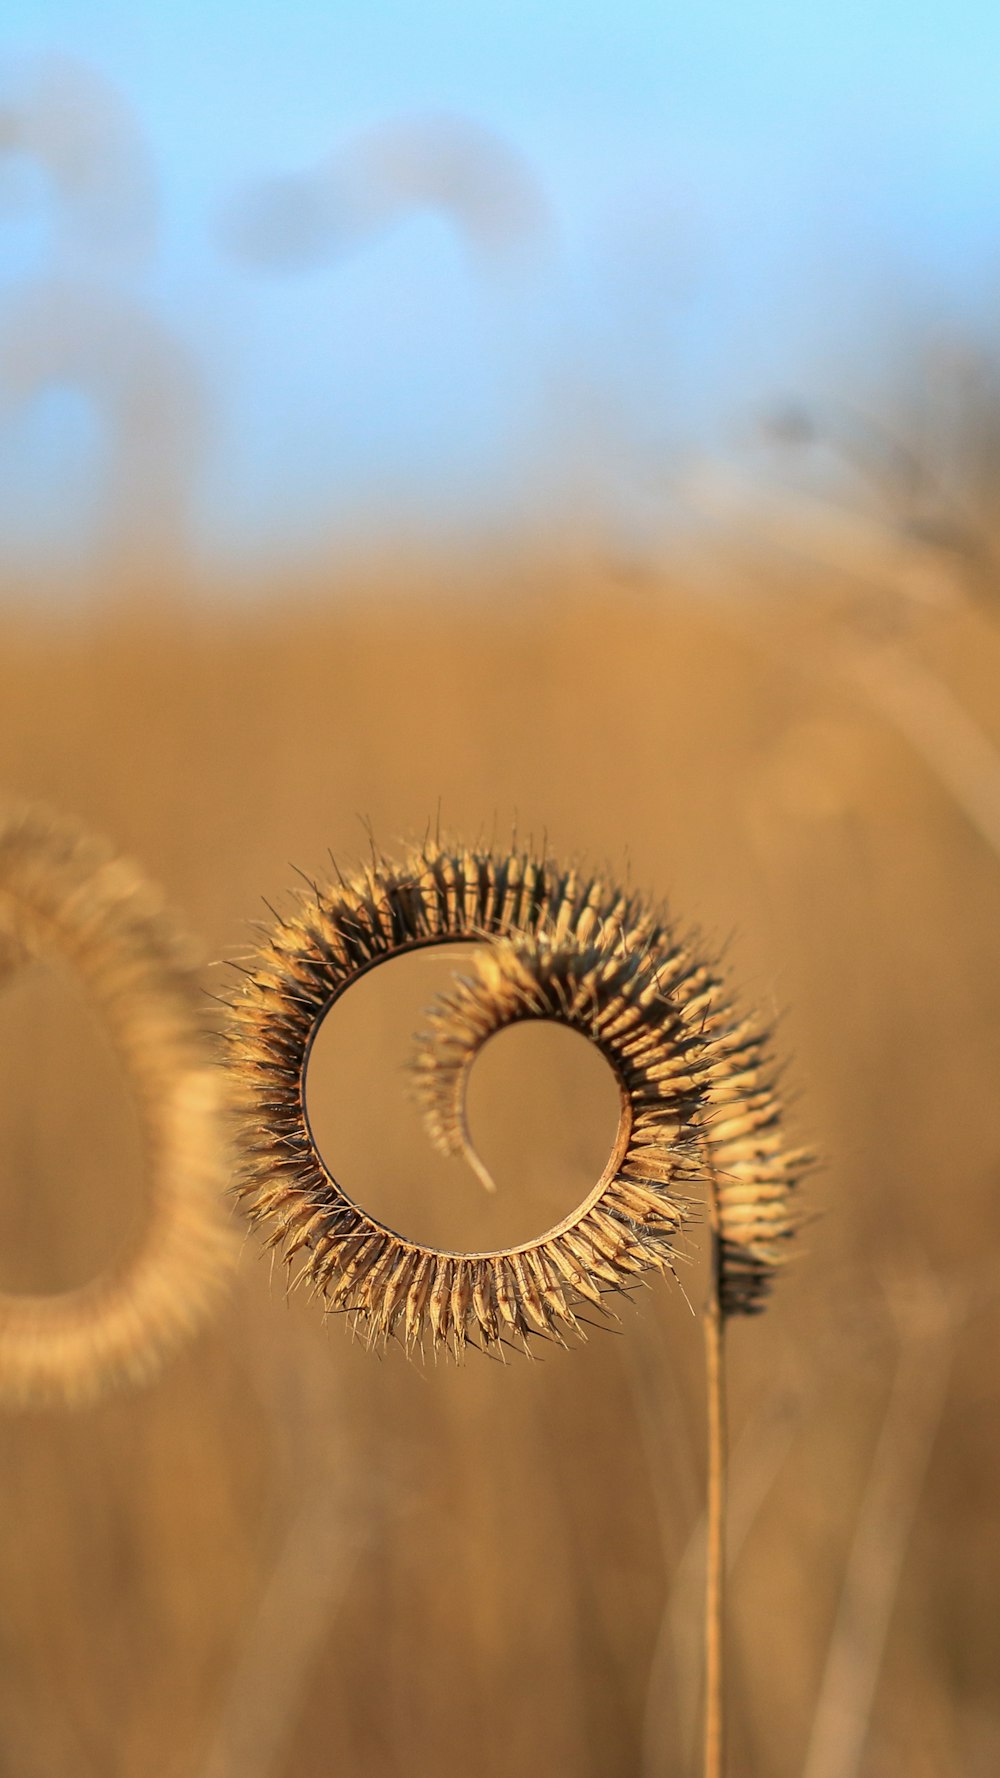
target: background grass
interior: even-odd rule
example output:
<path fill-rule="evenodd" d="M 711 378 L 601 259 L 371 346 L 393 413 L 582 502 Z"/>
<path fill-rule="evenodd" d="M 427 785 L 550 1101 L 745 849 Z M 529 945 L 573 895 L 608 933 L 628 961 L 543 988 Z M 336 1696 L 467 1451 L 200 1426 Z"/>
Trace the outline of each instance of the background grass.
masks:
<path fill-rule="evenodd" d="M 732 1770 L 743 1778 L 794 1778 L 803 1771 L 841 1587 L 859 1526 L 871 1529 L 855 1568 L 873 1589 L 901 1528 L 902 1572 L 881 1586 L 892 1612 L 858 1771 L 880 1778 L 991 1778 L 1000 1757 L 1000 1418 L 998 1029 L 1000 864 L 927 767 L 838 665 L 845 635 L 867 647 L 878 593 L 824 574 L 717 560 L 710 576 L 632 576 L 569 546 L 341 571 L 334 601 L 322 583 L 273 585 L 259 605 L 114 602 L 58 624 L 7 615 L 0 658 L 0 782 L 80 816 L 144 863 L 219 959 L 244 951 L 249 921 L 305 871 L 365 852 L 364 814 L 384 847 L 437 819 L 461 837 L 519 828 L 654 887 L 721 945 L 747 998 L 779 1013 L 798 1125 L 827 1159 L 809 1194 L 817 1215 L 765 1318 L 733 1330 Z M 691 1771 L 700 1657 L 697 1530 L 703 1466 L 699 1329 L 679 1293 L 658 1284 L 624 1309 L 621 1331 L 535 1364 L 413 1367 L 394 1351 L 379 1361 L 281 1286 L 251 1243 L 229 1308 L 154 1388 L 74 1419 L 48 1413 L 5 1421 L 0 1446 L 0 1773 L 6 1778 L 420 1778 L 443 1772 L 656 1778 Z M 34 969 L 0 1000 L 0 1282 L 11 1288 L 57 1288 L 89 1274 L 142 1206 L 141 1158 L 114 1064 L 71 990 Z M 390 969 L 346 1021 L 316 1082 L 317 1109 L 347 1187 L 369 1184 L 404 1226 L 483 1214 L 473 1180 L 434 1157 L 404 1099 L 399 1069 L 413 1015 L 439 979 L 407 974 L 389 991 Z M 478 1096 L 476 1122 L 511 1216 L 578 1198 L 600 1160 L 608 1103 L 568 1048 L 518 1061 L 516 1044 Z M 904 646 L 937 673 L 996 742 L 1000 633 L 988 614 L 945 602 Z M 856 1624 L 838 1643 L 872 1667 Z M 698 1244 L 686 1280 L 698 1301 Z M 848 1659 L 842 1699 L 858 1705 Z"/>

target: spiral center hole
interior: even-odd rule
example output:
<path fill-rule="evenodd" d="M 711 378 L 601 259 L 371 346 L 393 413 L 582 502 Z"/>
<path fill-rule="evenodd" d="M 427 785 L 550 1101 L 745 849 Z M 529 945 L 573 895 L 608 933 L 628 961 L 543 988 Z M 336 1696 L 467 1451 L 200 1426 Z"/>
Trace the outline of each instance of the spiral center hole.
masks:
<path fill-rule="evenodd" d="M 498 1189 L 489 1195 L 464 1160 L 443 1158 L 433 1149 L 412 1096 L 406 1070 L 427 1004 L 450 984 L 463 959 L 455 946 L 392 959 L 353 985 L 325 1018 L 313 1046 L 306 1082 L 309 1122 L 323 1158 L 346 1192 L 373 1215 L 407 1237 L 433 1246 L 470 1251 L 515 1245 L 533 1239 L 573 1210 L 592 1191 L 613 1151 L 619 1124 L 619 1092 L 611 1069 L 596 1048 L 576 1031 L 548 1022 L 526 1022 L 500 1032 L 484 1046 L 470 1073 L 467 1104 L 470 1134 Z"/>
<path fill-rule="evenodd" d="M 0 1289 L 14 1293 L 51 1293 L 83 1285 L 114 1262 L 143 1215 L 143 1174 L 139 1122 L 130 1087 L 106 1033 L 73 977 L 29 960 L 5 981 L 0 992 L 0 1062 L 5 1090 L 0 1097 Z"/>

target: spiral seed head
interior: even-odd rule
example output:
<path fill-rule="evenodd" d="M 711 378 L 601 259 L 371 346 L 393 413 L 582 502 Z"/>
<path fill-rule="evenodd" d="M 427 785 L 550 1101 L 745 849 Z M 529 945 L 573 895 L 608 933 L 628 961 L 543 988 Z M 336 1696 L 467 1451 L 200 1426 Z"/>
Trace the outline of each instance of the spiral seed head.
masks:
<path fill-rule="evenodd" d="M 695 1195 L 718 1173 L 720 1197 L 729 1180 L 769 1187 L 781 1157 L 769 1152 L 767 1181 L 760 1144 L 772 1138 L 763 1042 L 729 1013 L 718 977 L 661 915 L 605 881 L 517 849 L 502 853 L 433 846 L 418 847 L 398 864 L 379 858 L 350 878 L 310 886 L 270 928 L 233 996 L 229 1035 L 239 1095 L 240 1194 L 251 1219 L 285 1257 L 304 1256 L 299 1276 L 374 1343 L 396 1337 L 410 1350 L 424 1343 L 448 1352 L 580 1335 L 583 1307 L 602 1308 L 649 1270 L 669 1270 Z M 414 1081 L 432 1139 L 446 1154 L 468 1150 L 463 1100 L 469 1071 L 484 1042 L 506 1025 L 537 1017 L 568 1025 L 597 1045 L 617 1076 L 622 1110 L 616 1147 L 600 1180 L 579 1209 L 530 1243 L 491 1253 L 452 1252 L 416 1244 L 368 1214 L 332 1175 L 313 1141 L 305 1106 L 305 1076 L 315 1031 L 339 996 L 366 971 L 406 951 L 458 941 L 478 943 L 470 969 L 434 1007 L 413 1059 Z M 726 1238 L 746 1252 L 754 1279 L 771 1264 L 776 1241 L 790 1231 L 770 1209 L 753 1217 L 731 1197 Z M 751 1306 L 734 1267 L 729 1309 Z"/>

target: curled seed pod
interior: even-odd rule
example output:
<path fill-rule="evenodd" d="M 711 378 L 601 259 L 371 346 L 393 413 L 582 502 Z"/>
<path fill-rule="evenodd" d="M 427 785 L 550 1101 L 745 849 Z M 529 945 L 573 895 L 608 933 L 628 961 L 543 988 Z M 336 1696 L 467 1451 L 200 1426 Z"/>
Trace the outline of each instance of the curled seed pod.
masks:
<path fill-rule="evenodd" d="M 676 1169 L 671 1140 L 691 1141 L 692 1125 L 697 1129 L 717 1240 L 715 1258 L 719 1304 L 722 1315 L 759 1313 L 799 1221 L 792 1194 L 814 1159 L 808 1150 L 789 1147 L 765 1029 L 734 1013 L 721 978 L 671 937 L 667 926 L 648 919 L 618 929 L 616 950 L 582 974 L 546 932 L 501 940 L 477 951 L 467 972 L 429 1008 L 427 1029 L 418 1035 L 411 1065 L 415 1091 L 431 1141 L 444 1155 L 462 1155 L 480 1176 L 488 1178 L 471 1140 L 465 1115 L 469 1072 L 484 1044 L 501 1029 L 529 1018 L 550 1018 L 585 1031 L 599 1043 L 613 1030 L 617 1046 L 617 1065 L 643 1069 L 645 1099 L 655 1107 L 653 1125 L 638 1115 L 614 1194 L 593 1209 L 587 1234 L 606 1268 L 630 1270 L 641 1254 L 618 1243 L 621 1216 L 640 1226 L 654 1224 L 662 1208 L 661 1188 Z M 599 976 L 612 981 L 624 957 L 642 956 L 653 968 L 656 993 L 671 1010 L 660 1029 L 637 1019 L 633 1009 L 594 1008 L 593 983 Z M 635 948 L 636 931 L 643 937 L 641 954 Z"/>
<path fill-rule="evenodd" d="M 71 822 L 31 807 L 0 816 L 0 983 L 30 956 L 70 966 L 103 1019 L 137 1097 L 150 1175 L 148 1212 L 135 1244 L 105 1273 L 81 1288 L 44 1296 L 0 1294 L 0 1402 L 10 1406 L 83 1405 L 118 1385 L 146 1383 L 207 1317 L 238 1254 L 237 1242 L 225 1210 L 227 1163 L 220 1071 L 208 1058 L 191 944 L 137 868 Z"/>
<path fill-rule="evenodd" d="M 581 1304 L 604 1306 L 607 1293 L 628 1290 L 644 1271 L 670 1268 L 693 1188 L 708 1186 L 705 1127 L 716 1062 L 733 1021 L 708 1031 L 718 980 L 667 923 L 612 886 L 523 852 L 496 853 L 432 848 L 415 850 L 398 865 L 380 859 L 349 880 L 309 887 L 285 917 L 277 916 L 234 993 L 229 1032 L 239 1101 L 242 1180 L 239 1190 L 252 1221 L 266 1229 L 272 1248 L 308 1255 L 300 1274 L 373 1343 L 396 1335 L 411 1349 L 427 1336 L 437 1351 L 578 1333 Z M 476 1053 L 500 1026 L 528 1018 L 552 1019 L 578 1030 L 598 1047 L 617 1076 L 622 1114 L 615 1148 L 600 1180 L 575 1212 L 533 1241 L 494 1253 L 456 1253 L 420 1246 L 370 1216 L 329 1172 L 310 1132 L 304 1083 L 312 1041 L 328 1010 L 359 976 L 395 956 L 424 946 L 481 940 L 470 974 L 439 1007 L 413 1066 L 433 1137 L 448 1153 L 464 1147 L 464 1081 Z"/>

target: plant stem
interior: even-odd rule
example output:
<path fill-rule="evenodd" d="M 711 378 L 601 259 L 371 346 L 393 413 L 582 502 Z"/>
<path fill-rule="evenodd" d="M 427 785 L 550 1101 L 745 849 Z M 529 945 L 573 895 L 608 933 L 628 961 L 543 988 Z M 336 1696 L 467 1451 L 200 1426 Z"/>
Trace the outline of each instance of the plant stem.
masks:
<path fill-rule="evenodd" d="M 705 1604 L 705 1703 L 704 1778 L 723 1778 L 725 1753 L 724 1718 L 724 1646 L 726 1487 L 726 1420 L 724 1346 L 725 1322 L 720 1299 L 721 1246 L 714 1189 L 711 1207 L 712 1216 L 710 1282 L 704 1313 L 708 1436 L 706 1587 Z"/>

